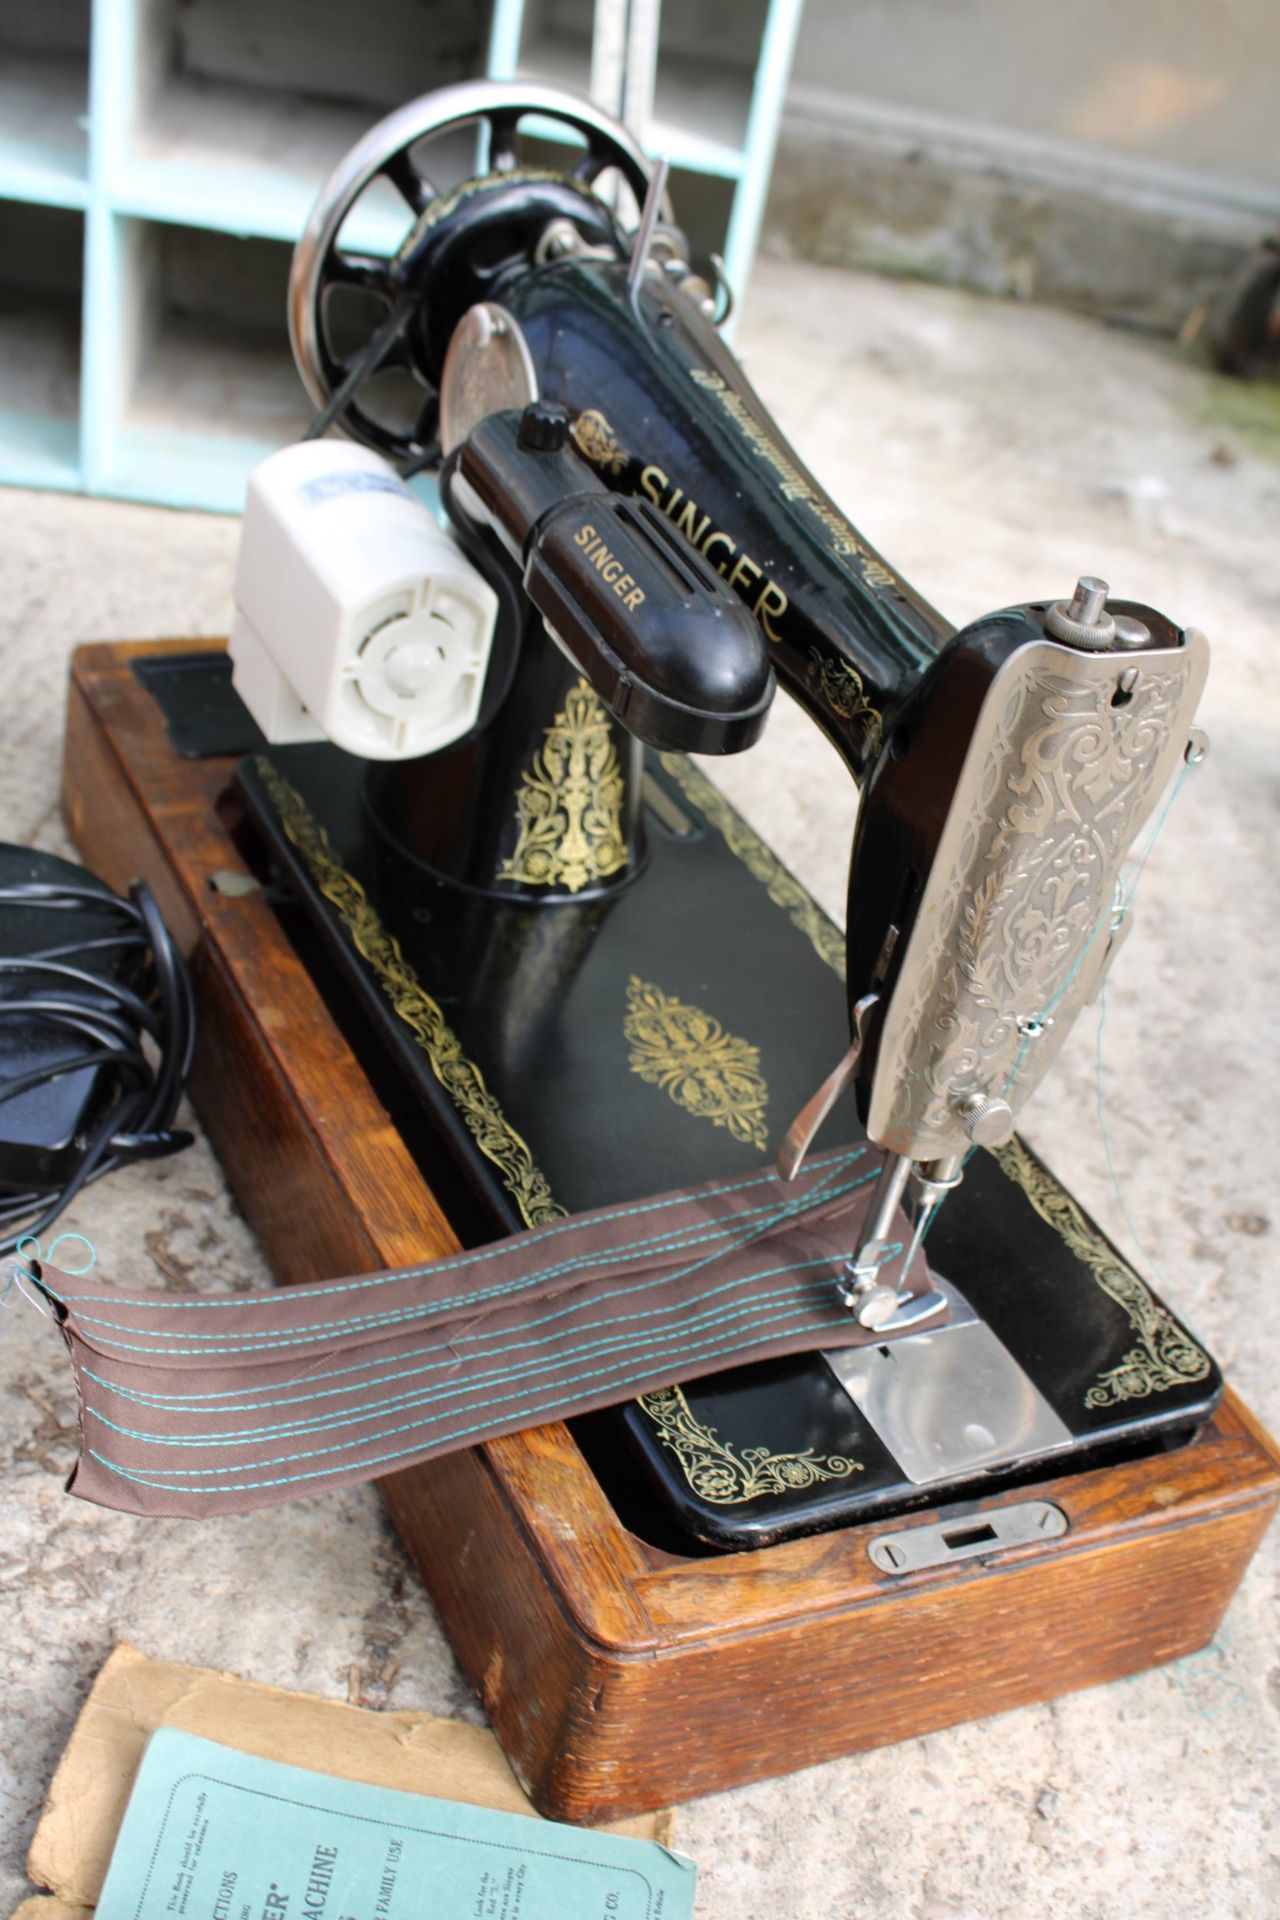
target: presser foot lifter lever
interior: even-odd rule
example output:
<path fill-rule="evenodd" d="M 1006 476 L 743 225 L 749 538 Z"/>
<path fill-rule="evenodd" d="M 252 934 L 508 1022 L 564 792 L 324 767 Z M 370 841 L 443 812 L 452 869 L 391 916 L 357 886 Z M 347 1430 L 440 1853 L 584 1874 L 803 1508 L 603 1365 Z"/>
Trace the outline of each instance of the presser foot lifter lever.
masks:
<path fill-rule="evenodd" d="M 813 1142 L 836 1101 L 852 1081 L 859 1065 L 869 1017 L 878 1003 L 877 994 L 867 994 L 854 1007 L 852 1040 L 841 1060 L 792 1122 L 785 1135 L 776 1162 L 778 1174 L 786 1182 L 796 1177 Z"/>

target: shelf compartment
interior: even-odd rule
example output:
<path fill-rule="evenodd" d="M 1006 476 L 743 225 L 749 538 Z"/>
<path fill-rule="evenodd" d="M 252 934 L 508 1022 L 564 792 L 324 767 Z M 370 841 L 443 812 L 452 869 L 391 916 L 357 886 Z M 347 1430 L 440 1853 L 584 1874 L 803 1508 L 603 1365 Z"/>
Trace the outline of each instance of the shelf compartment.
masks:
<path fill-rule="evenodd" d="M 291 249 L 276 243 L 127 220 L 117 223 L 122 283 L 131 289 L 118 356 L 122 377 L 106 438 L 109 449 L 97 489 L 125 497 L 240 511 L 250 470 L 264 455 L 299 438 L 311 415 L 288 345 L 284 302 Z"/>
<path fill-rule="evenodd" d="M 718 0 L 688 0 L 678 9 L 663 9 L 653 114 L 641 137 L 646 150 L 679 166 L 737 181 L 746 170 L 745 143 L 754 76 L 754 59 L 766 9 L 761 0 L 749 0 L 745 10 L 735 0 L 732 20 Z M 586 97 L 590 85 L 593 14 L 592 0 L 531 0 L 524 10 L 524 26 L 514 71 L 521 76 L 563 86 Z"/>
<path fill-rule="evenodd" d="M 653 112 L 645 143 L 655 153 L 669 152 L 674 164 L 736 180 L 745 174 L 747 135 L 758 61 L 769 12 L 769 0 L 684 0 L 661 9 Z"/>
<path fill-rule="evenodd" d="M 0 10 L 0 196 L 58 207 L 84 209 L 88 192 L 88 78 L 89 0 L 5 0 Z"/>
<path fill-rule="evenodd" d="M 0 203 L 0 472 L 6 483 L 55 488 L 77 487 L 80 477 L 79 430 L 81 276 L 83 251 L 83 220 L 76 211 L 4 201 Z"/>
<path fill-rule="evenodd" d="M 376 33 L 349 0 L 275 0 L 269 9 L 249 0 L 151 0 L 148 23 L 139 33 L 132 64 L 132 105 L 121 143 L 109 163 L 108 184 L 116 209 L 133 216 L 283 241 L 297 238 L 326 175 L 383 111 L 477 69 L 481 46 L 475 7 L 460 0 L 384 0 L 377 10 Z M 404 203 L 389 189 L 367 199 L 345 238 L 360 250 L 389 253 L 411 224 Z"/>

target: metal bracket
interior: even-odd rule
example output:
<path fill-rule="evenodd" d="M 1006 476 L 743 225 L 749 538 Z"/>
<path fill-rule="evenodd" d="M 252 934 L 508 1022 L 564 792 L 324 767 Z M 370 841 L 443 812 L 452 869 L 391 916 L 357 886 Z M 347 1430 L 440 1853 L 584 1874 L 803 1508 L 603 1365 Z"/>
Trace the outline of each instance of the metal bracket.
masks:
<path fill-rule="evenodd" d="M 844 1056 L 788 1128 L 777 1158 L 777 1173 L 782 1180 L 789 1181 L 796 1177 L 807 1153 L 821 1126 L 839 1097 L 854 1078 L 865 1041 L 865 1026 L 878 1001 L 878 995 L 868 994 L 856 1004 L 853 1015 L 853 1038 Z"/>
<path fill-rule="evenodd" d="M 1050 1501 L 1028 1501 L 965 1517 L 961 1517 L 876 1536 L 868 1545 L 869 1556 L 879 1571 L 896 1576 L 946 1565 L 955 1561 L 988 1556 L 1045 1539 L 1060 1538 L 1070 1530 L 1065 1513 Z"/>

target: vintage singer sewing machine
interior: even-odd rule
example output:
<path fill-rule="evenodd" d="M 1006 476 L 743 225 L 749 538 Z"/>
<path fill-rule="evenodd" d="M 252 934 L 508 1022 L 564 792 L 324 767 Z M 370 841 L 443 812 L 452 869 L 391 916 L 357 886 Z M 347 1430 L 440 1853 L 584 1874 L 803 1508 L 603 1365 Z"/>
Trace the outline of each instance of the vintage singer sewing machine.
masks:
<path fill-rule="evenodd" d="M 1204 1352 L 1013 1131 L 1080 1009 L 1095 998 L 1128 924 L 1122 875 L 1177 771 L 1204 751 L 1193 720 L 1208 666 L 1204 637 L 1092 580 L 953 630 L 863 539 L 786 444 L 718 333 L 726 292 L 694 269 L 663 189 L 623 130 L 569 95 L 481 83 L 417 101 L 371 131 L 326 184 L 295 256 L 289 306 L 296 358 L 321 418 L 411 472 L 440 465 L 440 496 L 461 551 L 497 597 L 497 628 L 467 726 L 440 750 L 397 758 L 393 699 L 383 745 L 364 758 L 315 742 L 254 745 L 220 657 L 187 653 L 114 670 L 114 719 L 82 666 L 70 738 L 152 770 L 131 780 L 209 960 L 211 1019 L 248 1070 L 285 1086 L 317 1213 L 311 1264 L 296 1257 L 308 1190 L 261 1179 L 223 1074 L 207 1064 L 195 1092 L 269 1248 L 294 1275 L 337 1269 L 327 1216 L 347 1204 L 339 1112 L 303 1056 L 318 1002 L 291 1027 L 260 956 L 291 981 L 306 960 L 339 1039 L 347 1121 L 387 1109 L 399 1133 L 384 1197 L 361 1215 L 375 1265 L 414 1244 L 403 1212 L 421 1173 L 456 1231 L 473 1242 L 588 1207 L 799 1161 L 811 1142 L 871 1141 L 886 1157 L 842 1290 L 865 1345 L 678 1382 L 631 1405 L 399 1476 L 387 1496 L 515 1764 L 546 1807 L 585 1818 L 655 1803 L 1116 1674 L 1204 1642 L 1277 1500 L 1274 1458 Z M 813 716 L 862 788 L 843 937 L 687 755 L 738 752 L 758 739 L 778 682 Z M 411 209 L 408 236 L 390 260 L 352 252 L 343 237 L 354 208 L 389 182 Z M 211 818 L 272 887 L 271 902 L 209 896 Z M 289 692 L 262 634 L 246 623 L 233 638 L 236 677 L 263 714 Z M 199 854 L 163 820 L 207 763 Z M 919 1290 L 899 1293 L 880 1276 L 906 1218 Z M 71 818 L 92 853 L 91 785 L 68 757 Z M 390 602 L 375 626 L 382 660 L 411 611 Z M 462 144 L 462 183 L 440 189 L 432 161 Z M 417 651 L 403 711 L 433 683 Z M 296 698 L 297 734 L 320 732 Z"/>

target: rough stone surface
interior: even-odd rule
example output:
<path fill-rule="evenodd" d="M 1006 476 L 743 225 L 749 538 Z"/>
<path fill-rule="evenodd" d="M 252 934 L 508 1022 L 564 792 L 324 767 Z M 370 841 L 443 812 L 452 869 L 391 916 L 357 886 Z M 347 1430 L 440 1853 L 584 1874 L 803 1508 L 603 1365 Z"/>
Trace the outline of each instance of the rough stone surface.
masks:
<path fill-rule="evenodd" d="M 888 134 L 881 129 L 849 127 L 795 107 L 783 121 L 763 236 L 765 248 L 776 256 L 905 276 L 1048 303 L 1173 336 L 1217 294 L 1274 223 L 1264 211 L 1227 208 L 1209 195 L 1183 197 L 1174 216 L 1160 191 L 1115 184 L 1102 169 L 1060 176 L 1017 148 L 969 151 L 920 127 Z"/>
<path fill-rule="evenodd" d="M 1223 388 L 1167 353 L 1067 317 L 928 288 L 766 263 L 758 270 L 739 339 L 752 374 L 795 441 L 868 535 L 958 622 L 1010 601 L 1063 591 L 1085 570 L 1210 630 L 1216 657 L 1205 713 L 1215 751 L 1178 800 L 1143 882 L 1139 915 L 1112 992 L 1102 1060 L 1112 1152 L 1145 1263 L 1265 1419 L 1280 1426 L 1275 1150 L 1280 695 L 1270 666 L 1280 597 L 1275 548 L 1280 468 L 1223 418 Z M 994 1920 L 998 1917 L 1263 1920 L 1280 1910 L 1280 1679 L 1273 1533 L 1209 1649 L 1136 1680 L 696 1803 L 681 1814 L 680 1837 L 702 1870 L 701 1910 L 752 1920 Z M 328 1695 L 477 1715 L 420 1588 L 367 1489 L 234 1521 L 147 1524 L 71 1502 L 62 1493 L 75 1422 L 68 1373 L 52 1330 L 12 1297 L 0 1323 L 6 1477 L 0 1679 L 0 1903 L 20 1897 L 24 1848 L 48 1777 L 92 1675 L 119 1634 L 154 1652 Z M 80 638 L 224 631 L 234 524 L 54 497 L 5 495 L 0 833 L 64 851 L 56 790 L 66 655 Z M 263 1262 L 203 1142 L 179 1160 L 102 1183 L 75 1212 L 108 1273 L 179 1290 L 263 1284 Z M 781 700 L 761 748 L 716 773 L 830 907 L 840 911 L 853 796 L 834 759 Z M 1087 1018 L 1032 1112 L 1028 1132 L 1122 1245 L 1138 1250 L 1111 1186 L 1095 1113 L 1095 1030 Z"/>

